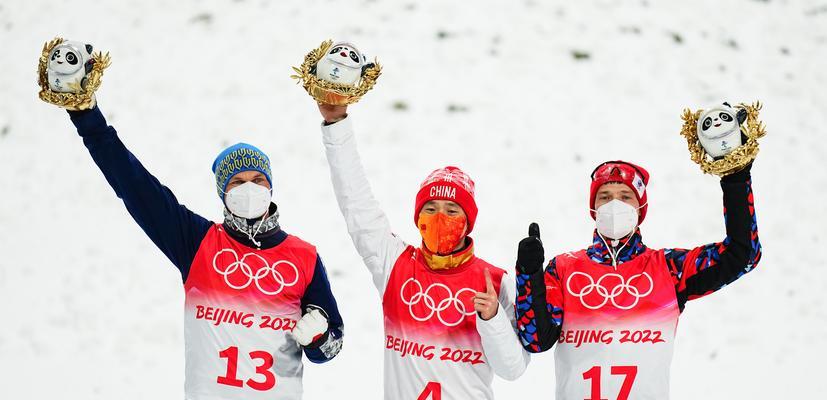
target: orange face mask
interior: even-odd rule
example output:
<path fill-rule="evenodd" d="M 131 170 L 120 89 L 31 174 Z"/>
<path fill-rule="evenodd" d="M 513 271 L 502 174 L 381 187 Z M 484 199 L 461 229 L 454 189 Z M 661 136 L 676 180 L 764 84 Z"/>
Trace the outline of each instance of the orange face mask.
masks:
<path fill-rule="evenodd" d="M 446 255 L 452 253 L 464 237 L 466 228 L 466 218 L 463 216 L 449 216 L 443 213 L 427 214 L 423 213 L 419 215 L 418 226 L 424 243 L 428 250 L 439 255 Z"/>

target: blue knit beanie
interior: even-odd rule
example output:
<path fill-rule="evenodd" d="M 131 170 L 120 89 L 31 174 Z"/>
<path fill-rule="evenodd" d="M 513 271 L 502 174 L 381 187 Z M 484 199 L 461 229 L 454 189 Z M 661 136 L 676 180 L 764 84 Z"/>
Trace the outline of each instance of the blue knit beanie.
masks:
<path fill-rule="evenodd" d="M 257 171 L 264 174 L 272 189 L 273 186 L 271 176 L 270 161 L 266 154 L 256 147 L 245 143 L 237 143 L 222 151 L 216 158 L 213 164 L 212 169 L 215 175 L 217 191 L 221 199 L 224 200 L 224 193 L 231 178 L 238 173 L 246 171 Z"/>

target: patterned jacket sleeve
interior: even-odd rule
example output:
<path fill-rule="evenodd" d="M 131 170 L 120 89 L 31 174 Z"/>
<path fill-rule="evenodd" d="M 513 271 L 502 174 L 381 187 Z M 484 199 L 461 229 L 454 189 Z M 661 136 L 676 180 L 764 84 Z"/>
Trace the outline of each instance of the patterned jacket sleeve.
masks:
<path fill-rule="evenodd" d="M 733 282 L 756 267 L 761 259 L 762 251 L 758 235 L 750 172 L 751 165 L 741 171 L 722 178 L 721 185 L 723 192 L 724 212 L 727 236 L 720 242 L 704 245 L 690 250 L 684 249 L 665 249 L 666 259 L 675 284 L 680 309 L 683 310 L 686 302 L 702 297 L 718 290 Z"/>
<path fill-rule="evenodd" d="M 153 242 L 181 272 L 182 278 L 186 282 L 190 266 L 201 243 L 212 223 L 179 203 L 173 193 L 148 171 L 120 140 L 115 129 L 107 123 L 99 108 L 89 110 L 68 112 L 91 156 L 116 194 L 123 202 L 128 212 Z"/>
<path fill-rule="evenodd" d="M 563 312 L 562 305 L 563 295 L 556 264 L 556 258 L 553 258 L 544 272 L 539 271 L 533 275 L 517 273 L 516 283 L 517 289 L 516 308 L 516 319 L 519 337 L 522 345 L 528 352 L 539 353 L 550 349 L 557 342 L 562 328 L 563 318 Z"/>

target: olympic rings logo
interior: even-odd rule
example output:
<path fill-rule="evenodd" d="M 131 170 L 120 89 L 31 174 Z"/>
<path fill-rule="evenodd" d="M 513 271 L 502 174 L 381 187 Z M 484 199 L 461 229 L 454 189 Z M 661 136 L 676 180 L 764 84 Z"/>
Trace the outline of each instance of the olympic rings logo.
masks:
<path fill-rule="evenodd" d="M 237 253 L 232 249 L 223 249 L 215 254 L 213 261 L 213 268 L 218 274 L 222 275 L 226 284 L 231 288 L 239 290 L 249 287 L 251 283 L 254 283 L 258 290 L 267 295 L 278 295 L 284 288 L 294 286 L 298 281 L 299 275 L 298 268 L 292 262 L 285 260 L 281 260 L 271 264 L 266 259 L 260 255 L 255 253 L 248 253 L 239 258 Z M 282 273 L 277 268 L 281 265 L 285 265 L 292 269 L 294 278 L 290 281 L 287 281 Z M 219 256 L 225 253 L 230 253 L 234 261 L 225 266 L 219 263 Z M 260 262 L 255 270 L 248 262 L 248 258 L 252 261 L 256 260 Z M 268 285 L 262 285 L 262 280 L 269 276 L 272 278 Z M 230 275 L 243 278 L 230 280 Z M 243 283 L 233 283 L 240 281 Z"/>
<path fill-rule="evenodd" d="M 402 286 L 400 290 L 400 298 L 404 304 L 408 306 L 411 317 L 417 321 L 422 322 L 429 320 L 435 315 L 442 324 L 448 327 L 458 326 L 467 316 L 473 315 L 475 311 L 473 308 L 467 308 L 465 303 L 459 298 L 462 293 L 467 292 L 473 296 L 476 292 L 475 290 L 468 288 L 461 289 L 454 294 L 449 287 L 444 284 L 438 283 L 432 283 L 424 292 L 421 283 L 414 278 L 409 278 Z M 452 307 L 460 317 L 455 321 L 446 321 L 442 313 Z M 414 305 L 420 304 L 429 310 L 428 314 L 424 316 L 417 315 L 414 310 Z M 437 302 L 432 295 L 432 291 L 437 288 L 445 292 L 445 298 Z M 406 299 L 405 294 L 405 289 L 409 284 L 414 285 L 416 289 L 415 293 Z"/>
<path fill-rule="evenodd" d="M 589 275 L 582 272 L 576 271 L 569 276 L 566 283 L 567 290 L 573 296 L 578 298 L 583 306 L 591 310 L 595 310 L 601 308 L 609 302 L 616 307 L 623 310 L 628 310 L 633 308 L 639 303 L 640 299 L 649 295 L 654 290 L 654 284 L 653 280 L 649 274 L 645 272 L 640 274 L 632 275 L 627 281 L 621 274 L 611 273 L 605 274 L 596 281 Z M 575 292 L 571 286 L 572 279 L 577 275 L 581 275 L 585 277 L 589 283 L 581 287 L 579 292 Z M 635 299 L 631 304 L 627 305 L 618 304 L 616 299 L 624 293 L 626 293 Z M 636 280 L 640 281 L 640 277 L 645 277 L 648 282 L 648 289 L 644 293 L 636 286 L 632 282 Z M 596 305 L 591 304 L 585 300 L 586 296 L 593 292 L 601 297 L 603 301 Z M 610 290 L 603 284 L 603 280 L 614 278 L 620 282 Z"/>

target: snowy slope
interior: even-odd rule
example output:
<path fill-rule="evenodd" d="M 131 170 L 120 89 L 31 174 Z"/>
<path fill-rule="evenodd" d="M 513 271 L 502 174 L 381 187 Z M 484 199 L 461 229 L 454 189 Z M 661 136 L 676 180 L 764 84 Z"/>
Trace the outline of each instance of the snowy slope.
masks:
<path fill-rule="evenodd" d="M 418 238 L 410 217 L 417 185 L 433 168 L 450 163 L 464 167 L 477 181 L 480 214 L 475 231 L 479 256 L 509 269 L 529 221 L 539 221 L 548 255 L 588 245 L 593 224 L 586 211 L 588 175 L 599 161 L 621 158 L 637 161 L 652 172 L 649 215 L 642 229 L 649 246 L 694 246 L 724 238 L 720 191 L 716 178 L 702 175 L 688 157 L 684 140 L 679 135 L 681 109 L 720 101 L 763 101 L 768 132 L 752 176 L 765 255 L 760 268 L 720 293 L 689 304 L 681 319 L 672 371 L 673 399 L 818 398 L 827 393 L 823 362 L 827 352 L 827 278 L 824 259 L 816 253 L 825 246 L 827 171 L 823 166 L 827 97 L 827 5 L 822 1 L 510 1 L 229 1 L 58 2 L 41 0 L 4 0 L 0 5 L 0 95 L 0 395 L 0 399 L 182 399 L 183 387 L 182 291 L 179 274 L 134 224 L 89 158 L 65 113 L 36 99 L 36 61 L 43 42 L 57 35 L 90 41 L 114 57 L 98 97 L 102 108 L 131 150 L 192 209 L 215 220 L 221 212 L 209 167 L 222 147 L 240 141 L 255 143 L 271 155 L 284 228 L 316 244 L 326 261 L 346 324 L 346 348 L 332 363 L 306 367 L 306 398 L 380 398 L 382 335 L 379 302 L 364 266 L 352 247 L 330 187 L 314 103 L 287 77 L 309 49 L 328 37 L 351 39 L 380 60 L 386 69 L 375 90 L 350 111 L 359 132 L 360 148 L 374 191 L 399 234 L 411 242 Z M 553 354 L 535 356 L 526 374 L 515 382 L 495 381 L 498 398 L 553 398 Z"/>

